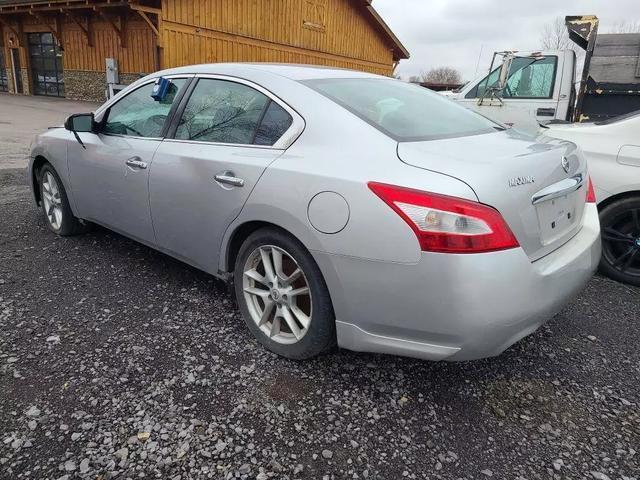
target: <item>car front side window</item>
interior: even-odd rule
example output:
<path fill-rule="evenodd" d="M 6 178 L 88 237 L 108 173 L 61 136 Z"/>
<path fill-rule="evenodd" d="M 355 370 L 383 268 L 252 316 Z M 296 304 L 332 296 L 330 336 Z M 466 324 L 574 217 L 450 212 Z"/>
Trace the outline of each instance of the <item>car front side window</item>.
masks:
<path fill-rule="evenodd" d="M 231 81 L 204 78 L 199 80 L 185 108 L 175 134 L 175 139 L 242 145 L 272 145 L 282 136 L 292 123 L 291 116 L 281 107 L 264 94 L 249 86 Z"/>
<path fill-rule="evenodd" d="M 168 92 L 164 99 L 159 101 L 154 100 L 151 95 L 154 86 L 154 82 L 144 85 L 128 94 L 109 108 L 102 129 L 102 133 L 108 134 L 134 136 L 148 138 L 156 138 L 160 137 L 175 99 L 179 92 L 186 85 L 187 79 L 180 78 L 178 79 L 171 79 Z"/>

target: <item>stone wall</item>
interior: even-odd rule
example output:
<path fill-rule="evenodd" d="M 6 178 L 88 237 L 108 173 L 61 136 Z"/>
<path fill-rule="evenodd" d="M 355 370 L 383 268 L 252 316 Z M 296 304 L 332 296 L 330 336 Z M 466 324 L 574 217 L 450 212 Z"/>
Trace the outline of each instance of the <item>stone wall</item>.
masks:
<path fill-rule="evenodd" d="M 135 74 L 121 74 L 123 73 L 119 74 L 119 78 L 120 84 L 124 85 L 128 85 L 149 74 L 145 73 Z"/>
<path fill-rule="evenodd" d="M 23 94 L 28 95 L 32 94 L 31 87 L 29 71 L 27 68 L 21 68 Z"/>
<path fill-rule="evenodd" d="M 105 95 L 107 85 L 105 72 L 64 70 L 65 92 L 65 97 L 69 99 L 87 101 L 104 102 L 106 98 Z M 119 76 L 120 84 L 128 85 L 146 74 L 121 74 Z"/>
<path fill-rule="evenodd" d="M 22 68 L 20 74 L 21 72 L 22 82 L 23 94 L 27 95 L 31 94 L 31 89 L 29 73 L 28 69 Z M 6 71 L 8 83 L 8 93 L 15 93 L 13 73 L 13 68 L 7 68 Z"/>
<path fill-rule="evenodd" d="M 78 71 L 64 70 L 65 96 L 67 99 L 102 102 L 105 100 L 106 76 L 104 72 Z"/>
<path fill-rule="evenodd" d="M 12 68 L 7 68 L 6 70 L 8 82 L 8 89 L 9 93 L 15 93 L 14 88 L 14 84 L 13 73 Z"/>

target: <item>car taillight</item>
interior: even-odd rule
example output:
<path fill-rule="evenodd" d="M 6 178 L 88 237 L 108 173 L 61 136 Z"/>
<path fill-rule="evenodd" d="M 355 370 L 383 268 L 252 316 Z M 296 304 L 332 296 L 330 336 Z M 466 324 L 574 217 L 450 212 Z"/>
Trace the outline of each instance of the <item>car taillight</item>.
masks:
<path fill-rule="evenodd" d="M 591 179 L 591 177 L 589 177 L 588 184 L 586 200 L 586 203 L 596 203 L 596 198 L 593 183 Z"/>
<path fill-rule="evenodd" d="M 499 212 L 493 208 L 473 201 L 385 184 L 373 182 L 368 182 L 369 188 L 403 218 L 416 234 L 422 251 L 449 253 L 481 253 L 515 248 L 520 245 Z"/>

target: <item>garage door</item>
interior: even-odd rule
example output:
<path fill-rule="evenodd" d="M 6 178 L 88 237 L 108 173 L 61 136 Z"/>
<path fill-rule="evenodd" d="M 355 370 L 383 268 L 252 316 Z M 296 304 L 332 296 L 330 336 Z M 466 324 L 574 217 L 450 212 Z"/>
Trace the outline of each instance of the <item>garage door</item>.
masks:
<path fill-rule="evenodd" d="M 6 62 L 4 56 L 4 51 L 0 46 L 0 91 L 4 92 L 8 91 L 8 82 L 6 66 Z"/>
<path fill-rule="evenodd" d="M 62 53 L 55 41 L 52 33 L 29 33 L 29 48 L 33 82 L 34 94 L 51 96 L 64 97 L 64 85 L 62 59 Z"/>

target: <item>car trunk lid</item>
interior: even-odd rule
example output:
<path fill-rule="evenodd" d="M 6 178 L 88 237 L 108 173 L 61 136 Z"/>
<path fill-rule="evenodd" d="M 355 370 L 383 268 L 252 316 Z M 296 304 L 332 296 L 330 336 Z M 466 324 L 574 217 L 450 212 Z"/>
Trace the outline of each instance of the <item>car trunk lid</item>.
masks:
<path fill-rule="evenodd" d="M 586 164 L 583 156 L 574 144 L 541 136 L 536 139 L 514 130 L 450 139 L 398 143 L 398 156 L 404 163 L 420 168 L 442 173 L 463 181 L 473 189 L 481 203 L 494 207 L 502 214 L 523 249 L 532 261 L 536 260 L 550 253 L 571 239 L 581 229 L 587 191 Z"/>

